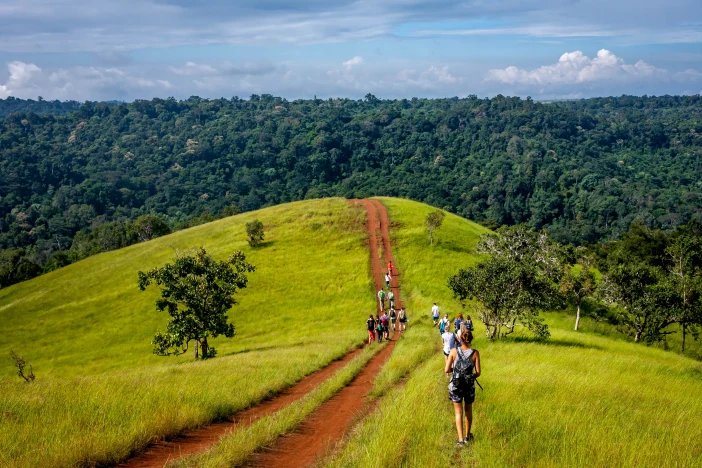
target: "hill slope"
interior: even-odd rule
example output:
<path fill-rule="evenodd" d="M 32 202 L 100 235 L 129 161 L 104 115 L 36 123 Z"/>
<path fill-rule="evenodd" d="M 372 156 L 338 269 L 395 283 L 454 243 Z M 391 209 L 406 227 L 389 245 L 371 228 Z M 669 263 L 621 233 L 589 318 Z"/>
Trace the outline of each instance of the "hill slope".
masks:
<path fill-rule="evenodd" d="M 475 347 L 480 350 L 483 367 L 481 382 L 486 391 L 477 390 L 475 408 L 475 443 L 458 452 L 454 447 L 456 438 L 452 407 L 447 398 L 447 381 L 442 372 L 444 360 L 440 352 L 424 362 L 417 358 L 406 384 L 389 392 L 380 405 L 380 410 L 361 424 L 343 451 L 327 466 L 398 466 L 398 459 L 402 466 L 639 466 L 699 466 L 702 458 L 702 363 L 673 353 L 595 334 L 571 331 L 572 322 L 559 314 L 545 314 L 552 330 L 552 339 L 544 343 L 535 342 L 526 335 L 492 343 L 484 337 L 482 324 L 477 323 Z M 447 277 L 476 260 L 472 252 L 481 227 L 451 215 L 437 234 L 439 242 L 431 248 L 423 232 L 422 220 L 430 208 L 408 201 L 383 198 L 395 227 L 392 233 L 395 253 L 402 276 L 405 300 L 412 313 L 413 323 L 405 339 L 409 340 L 415 335 L 429 338 L 434 345 L 440 342 L 438 333 L 431 325 L 429 314 L 431 302 L 435 301 L 452 317 L 461 310 L 446 286 Z M 393 360 L 400 361 L 403 353 L 411 352 L 398 346 Z"/>
<path fill-rule="evenodd" d="M 0 465 L 35 466 L 86 464 L 119 460 L 154 437 L 168 435 L 235 412 L 283 388 L 360 344 L 365 337 L 363 322 L 375 305 L 369 269 L 364 210 L 337 198 L 294 203 L 217 221 L 118 251 L 101 254 L 49 274 L 0 291 L 0 350 L 5 357 L 11 348 L 31 362 L 38 379 L 31 387 L 20 383 L 6 357 L 0 367 L 0 415 L 0 432 L 13 436 L 0 438 Z M 155 312 L 156 289 L 141 293 L 136 286 L 137 271 L 166 263 L 174 254 L 173 248 L 187 249 L 202 246 L 219 259 L 240 248 L 257 269 L 229 315 L 238 329 L 235 338 L 213 340 L 220 354 L 212 361 L 193 363 L 190 355 L 172 359 L 151 355 L 150 338 L 167 323 L 167 314 Z M 250 249 L 246 242 L 244 224 L 257 217 L 266 225 L 266 241 L 262 248 Z"/>

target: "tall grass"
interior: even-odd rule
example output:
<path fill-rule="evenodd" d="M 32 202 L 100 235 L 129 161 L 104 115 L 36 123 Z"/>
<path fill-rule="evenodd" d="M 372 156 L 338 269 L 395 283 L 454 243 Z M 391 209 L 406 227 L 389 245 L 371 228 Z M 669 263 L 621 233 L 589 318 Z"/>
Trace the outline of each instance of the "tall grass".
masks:
<path fill-rule="evenodd" d="M 364 320 L 375 305 L 370 277 L 365 228 L 365 212 L 338 198 L 295 203 L 224 219 L 121 250 L 98 255 L 52 273 L 0 291 L 0 353 L 13 349 L 32 363 L 38 381 L 26 386 L 14 375 L 9 358 L 0 367 L 0 466 L 69 466 L 116 462 L 150 441 L 207 423 L 250 405 L 286 387 L 362 343 L 365 339 Z M 138 292 L 136 271 L 161 265 L 171 258 L 174 250 L 200 246 L 221 258 L 240 248 L 257 269 L 230 315 L 238 334 L 232 339 L 212 340 L 220 355 L 212 361 L 193 363 L 191 355 L 172 358 L 152 356 L 150 337 L 167 322 L 166 314 L 155 312 L 153 304 L 158 291 Z M 266 243 L 259 249 L 250 249 L 246 243 L 245 224 L 256 217 L 266 225 Z"/>
<path fill-rule="evenodd" d="M 326 466 L 591 466 L 701 466 L 702 455 L 702 363 L 676 354 L 593 333 L 571 331 L 568 317 L 560 313 L 545 315 L 552 328 L 552 340 L 538 343 L 522 332 L 510 339 L 491 343 L 481 336 L 482 327 L 478 326 L 474 346 L 481 352 L 483 375 L 480 380 L 486 391 L 477 390 L 474 427 L 475 443 L 461 449 L 456 448 L 452 406 L 447 397 L 447 380 L 442 372 L 443 358 L 440 353 L 412 372 L 405 385 L 393 389 L 382 398 L 379 410 L 358 426 L 345 447 Z M 430 302 L 436 299 L 452 316 L 461 309 L 451 298 L 445 279 L 460 268 L 477 260 L 472 251 L 479 229 L 472 223 L 449 216 L 438 233 L 439 243 L 431 248 L 423 235 L 422 221 L 431 208 L 403 200 L 383 199 L 395 224 L 393 249 L 402 272 L 403 292 L 412 291 L 410 299 L 423 309 L 412 312 L 427 322 Z"/>

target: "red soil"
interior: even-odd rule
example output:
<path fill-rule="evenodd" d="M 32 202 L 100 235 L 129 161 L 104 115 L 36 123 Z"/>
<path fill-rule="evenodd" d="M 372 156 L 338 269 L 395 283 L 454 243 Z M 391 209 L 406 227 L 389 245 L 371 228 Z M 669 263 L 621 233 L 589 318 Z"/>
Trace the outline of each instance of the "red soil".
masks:
<path fill-rule="evenodd" d="M 255 467 L 308 467 L 333 450 L 349 431 L 358 418 L 366 414 L 372 407 L 366 396 L 373 386 L 374 379 L 392 353 L 395 342 L 400 336 L 396 331 L 393 338 L 381 352 L 375 355 L 350 384 L 318 408 L 315 412 L 305 419 L 293 434 L 281 437 L 273 447 L 253 457 L 246 466 Z M 391 249 L 389 233 L 389 221 L 386 209 L 381 203 L 375 200 L 354 200 L 353 203 L 362 204 L 367 210 L 367 224 L 372 271 L 375 282 L 376 291 L 384 286 L 384 271 L 377 253 L 378 241 L 383 243 L 385 264 L 391 261 L 395 264 Z M 396 291 L 396 303 L 400 306 L 398 279 L 394 275 L 391 285 Z"/>
<path fill-rule="evenodd" d="M 366 413 L 370 406 L 365 396 L 372 387 L 374 379 L 392 352 L 395 341 L 400 336 L 396 332 L 393 338 L 381 352 L 375 355 L 348 386 L 322 405 L 300 425 L 294 434 L 280 438 L 273 448 L 255 456 L 249 461 L 249 466 L 301 467 L 311 465 L 330 450 L 345 436 L 358 417 Z M 124 462 L 120 467 L 163 467 L 167 462 L 208 449 L 223 436 L 266 415 L 274 413 L 304 396 L 340 369 L 360 352 L 360 348 L 306 377 L 301 381 L 272 398 L 232 416 L 229 420 L 208 425 L 199 429 L 189 431 L 173 439 L 152 444 L 142 453 Z M 353 204 L 362 204 L 367 211 L 367 225 L 372 272 L 377 291 L 383 287 L 385 270 L 376 250 L 382 244 L 385 265 L 391 261 L 395 265 L 391 250 L 389 231 L 389 220 L 385 207 L 377 200 L 352 200 Z M 391 285 L 394 291 L 397 308 L 401 306 L 396 266 Z"/>

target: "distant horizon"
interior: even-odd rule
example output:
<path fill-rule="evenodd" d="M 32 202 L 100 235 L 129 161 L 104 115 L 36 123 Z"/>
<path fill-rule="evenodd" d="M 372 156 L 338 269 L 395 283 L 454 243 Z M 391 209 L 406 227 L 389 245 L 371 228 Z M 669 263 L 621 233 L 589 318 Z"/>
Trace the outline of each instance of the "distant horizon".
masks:
<path fill-rule="evenodd" d="M 192 95 L 188 97 L 162 96 L 154 96 L 150 98 L 137 98 L 129 100 L 109 99 L 101 100 L 45 99 L 41 96 L 24 98 L 9 96 L 0 99 L 0 101 L 13 100 L 40 102 L 39 97 L 45 102 L 56 102 L 67 103 L 71 102 L 84 103 L 130 104 L 139 101 L 150 101 L 156 99 L 168 100 L 172 98 L 178 101 L 186 101 L 193 97 L 209 101 L 221 99 L 230 100 L 237 98 L 242 101 L 250 101 L 253 95 L 245 96 L 233 96 L 229 97 L 223 96 L 216 97 Z M 531 98 L 532 101 L 541 103 L 577 101 L 600 99 L 611 99 L 624 97 L 645 98 L 682 97 L 702 96 L 702 92 L 692 94 L 684 94 L 638 95 L 634 94 L 604 95 L 599 96 L 541 99 L 534 98 L 530 96 L 508 95 L 501 95 L 505 98 L 517 98 L 524 100 Z M 269 93 L 255 94 L 260 97 L 267 94 L 276 99 L 281 99 L 287 102 L 320 100 L 324 101 L 342 99 L 358 102 L 363 101 L 365 97 L 334 96 L 302 98 L 290 98 Z M 446 100 L 457 99 L 462 100 L 470 98 L 471 94 L 463 96 L 425 97 L 421 96 L 403 97 L 392 97 L 374 96 L 382 101 L 423 100 Z M 474 95 L 479 99 L 495 99 L 501 93 L 490 96 L 482 96 Z"/>

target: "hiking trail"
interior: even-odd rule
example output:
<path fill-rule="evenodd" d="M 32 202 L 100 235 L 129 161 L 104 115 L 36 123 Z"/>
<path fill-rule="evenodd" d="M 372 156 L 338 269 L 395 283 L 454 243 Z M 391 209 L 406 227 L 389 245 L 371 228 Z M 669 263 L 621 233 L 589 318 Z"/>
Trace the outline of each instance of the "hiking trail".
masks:
<path fill-rule="evenodd" d="M 321 405 L 300 424 L 293 433 L 279 438 L 271 448 L 254 454 L 245 466 L 266 467 L 302 467 L 309 466 L 328 453 L 348 432 L 356 420 L 370 409 L 366 396 L 373 386 L 374 379 L 393 351 L 395 342 L 399 337 L 397 330 L 384 349 L 371 358 L 354 379 L 334 396 Z M 363 348 L 358 348 L 339 359 L 305 377 L 297 383 L 271 398 L 232 415 L 228 420 L 211 424 L 198 429 L 188 431 L 170 440 L 153 443 L 140 454 L 117 466 L 131 468 L 162 467 L 170 461 L 208 449 L 232 431 L 251 424 L 262 417 L 273 413 L 302 398 L 352 360 Z M 389 262 L 396 264 L 392 255 L 389 232 L 389 220 L 385 206 L 375 200 L 350 200 L 354 205 L 362 205 L 367 211 L 367 229 L 372 273 L 375 287 L 374 293 L 385 285 L 384 270 L 377 250 L 381 245 L 385 264 Z M 392 278 L 391 286 L 394 292 L 397 309 L 402 307 L 399 290 L 399 283 L 396 273 Z"/>

